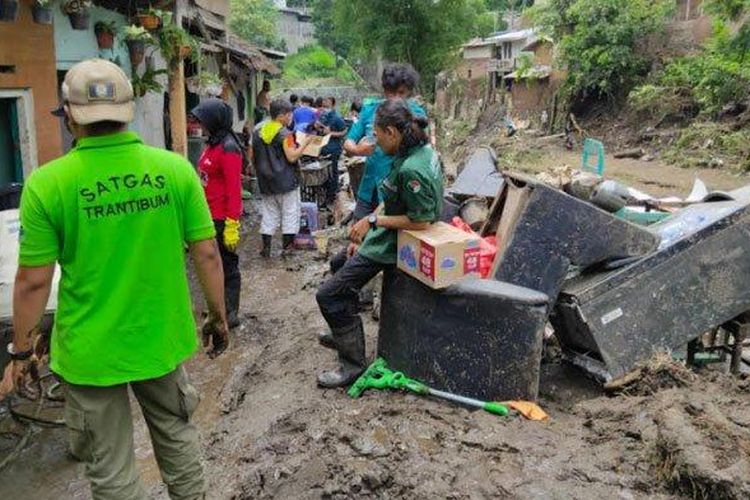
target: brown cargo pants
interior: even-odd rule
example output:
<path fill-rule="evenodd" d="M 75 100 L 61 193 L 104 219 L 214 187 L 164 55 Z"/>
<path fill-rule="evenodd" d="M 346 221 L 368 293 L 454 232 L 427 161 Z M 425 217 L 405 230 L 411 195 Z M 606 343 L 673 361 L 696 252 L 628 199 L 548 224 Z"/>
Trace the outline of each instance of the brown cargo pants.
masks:
<path fill-rule="evenodd" d="M 205 486 L 199 451 L 198 432 L 190 420 L 199 400 L 198 391 L 190 384 L 184 367 L 180 366 L 174 371 L 160 378 L 107 387 L 100 387 L 65 384 L 66 392 L 65 420 L 69 433 L 69 443 L 72 454 L 84 463 L 86 475 L 90 482 L 94 500 L 145 500 L 147 496 L 137 470 L 134 449 L 133 424 L 128 391 L 128 384 L 139 403 L 148 427 L 156 458 L 163 480 L 167 485 L 170 498 L 174 500 L 201 499 L 205 497 Z"/>

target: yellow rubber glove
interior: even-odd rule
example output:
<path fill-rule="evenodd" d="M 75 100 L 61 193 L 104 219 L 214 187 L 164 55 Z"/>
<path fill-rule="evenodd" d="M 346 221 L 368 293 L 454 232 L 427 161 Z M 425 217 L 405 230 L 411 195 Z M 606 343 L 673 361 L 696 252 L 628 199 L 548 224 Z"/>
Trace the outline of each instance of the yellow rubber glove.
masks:
<path fill-rule="evenodd" d="M 223 235 L 223 239 L 225 247 L 234 253 L 240 240 L 240 222 L 237 220 L 227 218 L 225 221 L 225 225 Z"/>

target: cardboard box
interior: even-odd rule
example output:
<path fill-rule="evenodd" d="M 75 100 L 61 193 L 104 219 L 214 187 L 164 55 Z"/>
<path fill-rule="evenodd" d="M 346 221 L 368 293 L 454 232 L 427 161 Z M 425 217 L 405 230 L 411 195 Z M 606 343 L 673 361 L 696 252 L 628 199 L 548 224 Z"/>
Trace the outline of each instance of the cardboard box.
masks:
<path fill-rule="evenodd" d="M 305 148 L 302 155 L 313 157 L 319 157 L 323 148 L 330 142 L 330 135 L 321 136 L 313 135 L 313 140 Z M 301 144 L 311 135 L 298 131 L 296 134 L 296 140 L 297 144 Z"/>
<path fill-rule="evenodd" d="M 424 283 L 435 290 L 445 288 L 467 276 L 480 277 L 480 242 L 479 238 L 443 222 L 438 222 L 425 231 L 400 231 L 398 235 L 398 242 L 397 267 L 404 272 Z"/>

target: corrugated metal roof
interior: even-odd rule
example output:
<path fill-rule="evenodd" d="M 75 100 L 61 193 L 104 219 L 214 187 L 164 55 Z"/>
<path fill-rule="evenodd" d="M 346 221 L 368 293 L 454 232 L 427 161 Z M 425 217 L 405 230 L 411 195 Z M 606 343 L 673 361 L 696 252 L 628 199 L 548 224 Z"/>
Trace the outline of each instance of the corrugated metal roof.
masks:
<path fill-rule="evenodd" d="M 493 45 L 505 42 L 512 42 L 526 39 L 530 37 L 534 36 L 535 31 L 534 27 L 529 29 L 511 31 L 489 37 L 482 39 L 476 39 L 469 42 L 463 46 L 464 48 L 477 47 L 488 45 Z"/>
<path fill-rule="evenodd" d="M 230 34 L 227 41 L 213 41 L 214 44 L 228 51 L 239 59 L 247 66 L 253 69 L 275 75 L 279 75 L 281 71 L 269 58 L 265 56 L 260 48 L 249 43 L 241 39 L 235 35 Z"/>

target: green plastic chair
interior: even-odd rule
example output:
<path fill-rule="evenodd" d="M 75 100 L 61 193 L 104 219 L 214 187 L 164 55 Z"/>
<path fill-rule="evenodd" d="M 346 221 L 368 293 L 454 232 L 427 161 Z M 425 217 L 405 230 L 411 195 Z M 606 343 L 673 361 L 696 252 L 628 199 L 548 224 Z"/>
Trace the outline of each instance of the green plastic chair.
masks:
<path fill-rule="evenodd" d="M 602 142 L 594 139 L 586 138 L 583 145 L 582 164 L 582 170 L 588 172 L 594 173 L 600 176 L 603 176 L 605 159 L 604 154 L 604 147 Z M 596 156 L 596 165 L 590 165 L 589 161 L 592 156 Z"/>

